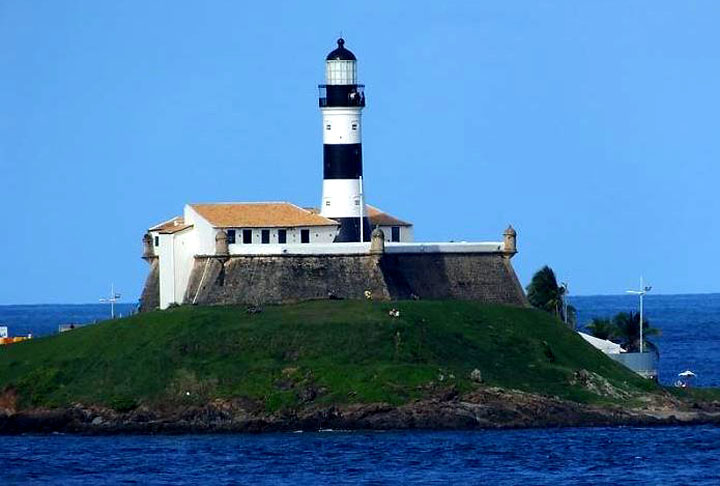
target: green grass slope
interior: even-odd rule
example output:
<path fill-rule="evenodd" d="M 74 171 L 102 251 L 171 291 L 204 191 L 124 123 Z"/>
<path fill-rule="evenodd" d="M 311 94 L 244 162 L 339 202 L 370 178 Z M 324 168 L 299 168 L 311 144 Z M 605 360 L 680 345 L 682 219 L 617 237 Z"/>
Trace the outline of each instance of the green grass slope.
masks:
<path fill-rule="evenodd" d="M 613 362 L 550 316 L 540 311 L 463 301 L 372 302 L 356 301 L 318 301 L 282 306 L 267 306 L 261 313 L 250 314 L 242 307 L 184 307 L 149 313 L 78 329 L 64 334 L 0 348 L 0 390 L 10 387 L 17 391 L 23 407 L 55 407 L 77 402 L 109 406 L 121 410 L 143 403 L 159 406 L 180 402 L 202 403 L 215 398 L 243 397 L 259 401 L 270 411 L 299 405 L 304 399 L 302 390 L 312 390 L 314 403 L 390 402 L 397 405 L 422 396 L 434 387 L 453 385 L 462 392 L 476 386 L 470 379 L 471 370 L 479 369 L 486 384 L 558 396 L 587 403 L 606 400 L 577 385 L 570 385 L 572 374 L 581 368 L 602 375 L 613 385 L 629 392 L 653 391 L 657 387 Z M 400 310 L 400 318 L 387 315 L 393 306 Z"/>

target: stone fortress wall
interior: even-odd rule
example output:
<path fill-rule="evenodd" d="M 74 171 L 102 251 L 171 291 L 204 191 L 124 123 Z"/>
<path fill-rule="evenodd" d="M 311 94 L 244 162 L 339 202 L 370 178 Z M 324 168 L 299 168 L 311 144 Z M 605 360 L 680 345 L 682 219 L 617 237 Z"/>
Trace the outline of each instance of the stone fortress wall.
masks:
<path fill-rule="evenodd" d="M 244 304 L 251 305 L 276 304 L 318 299 L 364 299 L 368 290 L 375 300 L 431 299 L 461 299 L 521 306 L 527 305 L 526 297 L 509 259 L 515 254 L 514 244 L 494 251 L 474 252 L 446 252 L 440 251 L 406 252 L 387 251 L 380 238 L 374 238 L 370 252 L 346 254 L 329 254 L 233 255 L 223 254 L 222 243 L 217 254 L 196 256 L 183 303 L 204 305 L 223 304 Z M 141 310 L 151 310 L 157 307 L 158 294 L 156 261 L 150 260 L 151 270 L 143 294 Z"/>
<path fill-rule="evenodd" d="M 347 299 L 365 299 L 365 291 L 370 291 L 374 300 L 428 299 L 466 299 L 523 306 L 527 301 L 508 259 L 499 255 L 487 254 L 389 254 L 378 257 L 373 255 L 279 256 L 236 256 L 225 259 L 214 256 L 197 257 L 184 302 L 199 304 L 274 304 L 316 299 L 340 298 Z"/>

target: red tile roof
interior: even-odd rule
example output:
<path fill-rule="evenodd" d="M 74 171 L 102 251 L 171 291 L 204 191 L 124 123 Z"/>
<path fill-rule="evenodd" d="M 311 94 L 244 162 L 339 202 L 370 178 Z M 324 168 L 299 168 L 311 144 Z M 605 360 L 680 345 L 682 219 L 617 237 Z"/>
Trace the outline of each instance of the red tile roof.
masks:
<path fill-rule="evenodd" d="M 203 204 L 190 204 L 192 208 L 215 227 L 222 228 L 249 228 L 258 227 L 262 228 L 279 227 L 322 226 L 338 226 L 338 222 L 287 202 L 260 202 L 258 203 L 225 203 Z"/>
<path fill-rule="evenodd" d="M 194 226 L 190 224 L 184 224 L 184 219 L 180 215 L 169 220 L 152 227 L 147 231 L 157 231 L 162 234 L 172 234 Z"/>
<path fill-rule="evenodd" d="M 373 206 L 366 204 L 369 219 L 372 226 L 412 226 L 412 224 L 399 219 L 389 214 L 384 212 L 377 208 Z"/>

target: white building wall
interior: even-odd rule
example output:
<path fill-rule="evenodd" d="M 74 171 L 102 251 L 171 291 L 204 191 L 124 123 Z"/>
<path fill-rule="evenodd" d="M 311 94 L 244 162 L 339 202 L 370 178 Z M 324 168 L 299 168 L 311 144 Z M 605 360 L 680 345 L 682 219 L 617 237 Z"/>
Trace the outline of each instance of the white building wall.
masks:
<path fill-rule="evenodd" d="M 400 242 L 411 242 L 414 240 L 413 233 L 413 226 L 399 226 L 400 234 Z M 378 227 L 383 231 L 386 242 L 391 242 L 392 232 L 392 226 L 384 226 L 382 225 Z"/>
<path fill-rule="evenodd" d="M 211 255 L 215 253 L 215 236 L 218 230 L 211 225 L 206 219 L 199 214 L 189 205 L 185 205 L 183 214 L 185 224 L 192 224 L 194 227 L 195 240 L 194 247 L 195 254 Z"/>
<path fill-rule="evenodd" d="M 413 242 L 414 240 L 414 226 L 411 226 L 407 227 L 401 228 L 401 241 L 408 242 Z"/>
<path fill-rule="evenodd" d="M 175 290 L 175 282 L 174 253 L 172 248 L 173 240 L 173 235 L 169 234 L 160 234 L 159 239 L 160 245 L 156 249 L 156 253 L 159 258 L 159 294 L 160 308 L 165 309 L 174 302 Z"/>
<path fill-rule="evenodd" d="M 179 303 L 183 303 L 185 292 L 187 288 L 191 272 L 194 265 L 194 257 L 196 254 L 196 232 L 193 227 L 189 229 L 173 234 L 174 240 L 172 245 L 174 252 L 174 302 Z"/>
<path fill-rule="evenodd" d="M 165 309 L 173 303 L 181 304 L 186 290 L 194 262 L 194 257 L 196 253 L 196 234 L 193 227 L 173 234 L 158 234 L 160 246 L 156 248 L 156 254 L 159 258 L 159 280 L 160 308 Z"/>
<path fill-rule="evenodd" d="M 159 255 L 159 245 L 160 244 L 156 245 L 156 241 L 160 242 L 159 241 L 159 231 L 149 231 L 149 233 L 152 239 L 152 243 L 155 255 Z"/>
<path fill-rule="evenodd" d="M 284 228 L 267 228 L 270 232 L 270 244 L 261 244 L 262 228 L 252 228 L 252 244 L 247 244 L 243 243 L 242 231 L 246 228 L 234 228 L 236 233 L 236 242 L 227 246 L 231 255 L 272 253 L 282 253 L 282 248 L 295 245 L 304 246 L 309 245 L 301 243 L 301 229 L 310 229 L 310 245 L 321 244 L 331 244 L 335 239 L 338 229 L 336 226 L 319 226 L 315 227 L 309 227 L 285 228 L 287 232 L 287 244 L 278 244 L 278 231 Z"/>

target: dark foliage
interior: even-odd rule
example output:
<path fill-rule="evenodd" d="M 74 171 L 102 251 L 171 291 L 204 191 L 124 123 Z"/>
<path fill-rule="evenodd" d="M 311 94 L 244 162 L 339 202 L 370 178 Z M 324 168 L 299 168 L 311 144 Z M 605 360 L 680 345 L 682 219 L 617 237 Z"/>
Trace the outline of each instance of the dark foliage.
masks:
<path fill-rule="evenodd" d="M 566 291 L 565 287 L 559 285 L 554 272 L 550 267 L 546 265 L 536 272 L 527 288 L 527 296 L 531 305 L 550 313 L 562 320 L 566 322 L 565 313 L 567 309 L 567 321 L 570 327 L 574 329 L 576 318 L 576 311 L 574 307 L 569 305 L 565 307 Z"/>
<path fill-rule="evenodd" d="M 619 343 L 627 352 L 639 352 L 640 344 L 640 318 L 639 313 L 633 312 L 621 312 L 614 316 L 612 320 L 605 318 L 594 318 L 587 328 L 593 336 L 602 339 L 610 340 Z M 655 336 L 660 335 L 659 329 L 650 327 L 649 322 L 646 318 L 643 318 L 643 342 L 646 349 L 658 352 L 657 346 L 653 343 L 647 340 L 647 336 Z"/>

